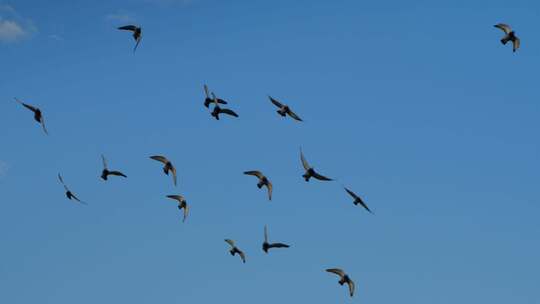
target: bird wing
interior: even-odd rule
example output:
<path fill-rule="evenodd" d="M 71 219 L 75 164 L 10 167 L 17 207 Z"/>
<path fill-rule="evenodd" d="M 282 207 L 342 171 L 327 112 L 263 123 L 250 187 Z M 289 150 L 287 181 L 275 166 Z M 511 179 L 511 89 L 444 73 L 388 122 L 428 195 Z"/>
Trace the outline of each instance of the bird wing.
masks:
<path fill-rule="evenodd" d="M 184 223 L 189 213 L 189 206 L 184 201 L 183 206 L 183 221 Z"/>
<path fill-rule="evenodd" d="M 208 99 L 210 98 L 209 89 L 208 91 L 208 87 L 205 83 L 204 85 L 204 89 L 207 100 Z"/>
<path fill-rule="evenodd" d="M 183 203 L 181 202 L 184 201 L 184 197 L 180 195 L 167 195 L 167 199 L 168 198 L 178 201 L 179 203 Z"/>
<path fill-rule="evenodd" d="M 121 172 L 119 171 L 109 171 L 109 175 L 120 176 L 126 178 L 127 178 L 127 176 Z"/>
<path fill-rule="evenodd" d="M 136 31 L 138 27 L 134 25 L 128 25 L 124 26 L 118 27 L 118 30 L 126 30 L 135 32 Z"/>
<path fill-rule="evenodd" d="M 232 110 L 230 109 L 221 109 L 220 111 L 221 113 L 230 115 L 235 117 L 239 117 L 239 115 Z"/>
<path fill-rule="evenodd" d="M 520 39 L 518 37 L 514 37 L 516 38 L 512 41 L 513 45 L 513 52 L 515 52 L 519 49 L 520 45 Z"/>
<path fill-rule="evenodd" d="M 267 227 L 265 224 L 264 229 L 264 237 L 265 243 L 268 243 L 268 234 Z"/>
<path fill-rule="evenodd" d="M 73 199 L 74 199 L 78 202 L 82 204 L 87 205 L 87 203 L 85 202 L 80 200 L 75 194 L 71 193 Z"/>
<path fill-rule="evenodd" d="M 42 127 L 42 128 L 46 135 L 48 135 L 48 132 L 45 124 L 45 120 L 43 114 L 40 118 L 40 123 Z"/>
<path fill-rule="evenodd" d="M 69 191 L 69 190 L 64 181 L 60 173 L 58 173 L 58 178 L 61 183 L 64 187 L 65 190 L 68 191 Z"/>
<path fill-rule="evenodd" d="M 337 275 L 341 277 L 344 277 L 345 273 L 342 269 L 334 268 L 330 268 L 332 269 L 326 269 L 327 272 L 336 274 Z"/>
<path fill-rule="evenodd" d="M 104 169 L 107 169 L 108 168 L 107 161 L 104 155 L 103 154 L 101 155 L 102 161 L 102 162 Z"/>
<path fill-rule="evenodd" d="M 173 178 L 173 182 L 176 187 L 177 184 L 177 174 L 176 169 L 175 167 L 171 165 L 171 170 Z"/>
<path fill-rule="evenodd" d="M 369 208 L 365 202 L 360 198 L 358 198 L 358 202 L 359 202 L 361 206 L 369 212 L 373 214 L 373 213 Z"/>
<path fill-rule="evenodd" d="M 167 164 L 169 162 L 167 158 L 163 156 L 151 156 L 150 158 L 154 160 L 158 161 L 164 164 Z"/>
<path fill-rule="evenodd" d="M 356 200 L 357 199 L 359 199 L 359 197 L 353 192 L 345 187 L 344 186 L 345 191 Z"/>
<path fill-rule="evenodd" d="M 273 186 L 272 183 L 268 180 L 267 185 L 269 200 L 273 200 L 272 199 Z"/>
<path fill-rule="evenodd" d="M 324 176 L 316 172 L 314 172 L 313 177 L 316 179 L 324 181 L 332 181 L 332 179 Z"/>
<path fill-rule="evenodd" d="M 510 26 L 506 24 L 500 23 L 494 26 L 494 27 L 498 28 L 505 32 L 505 34 L 509 34 L 512 30 Z"/>
<path fill-rule="evenodd" d="M 273 243 L 268 246 L 271 248 L 289 248 L 290 246 L 286 244 L 282 243 Z"/>
<path fill-rule="evenodd" d="M 133 51 L 134 53 L 137 49 L 139 45 L 142 38 L 142 36 L 138 36 L 140 37 L 136 38 L 136 43 L 134 47 Z"/>
<path fill-rule="evenodd" d="M 246 256 L 244 252 L 238 249 L 237 249 L 240 256 L 244 264 L 245 262 L 246 264 Z"/>
<path fill-rule="evenodd" d="M 246 175 L 250 175 L 258 177 L 260 179 L 261 179 L 265 176 L 262 173 L 262 172 L 255 170 L 251 171 L 245 171 L 244 174 Z"/>
<path fill-rule="evenodd" d="M 303 121 L 300 117 L 291 110 L 289 108 L 289 112 L 288 113 L 290 117 L 298 121 Z"/>
<path fill-rule="evenodd" d="M 309 170 L 311 168 L 304 156 L 303 153 L 302 149 L 300 149 L 300 153 L 302 164 L 305 170 Z"/>
<path fill-rule="evenodd" d="M 15 100 L 26 108 L 34 112 L 38 111 L 37 110 L 37 108 L 31 105 L 27 104 L 23 102 L 17 98 L 15 96 Z"/>
<path fill-rule="evenodd" d="M 283 106 L 283 104 L 282 104 L 278 101 L 270 96 L 268 96 L 270 100 L 273 104 L 279 108 L 282 108 Z"/>
<path fill-rule="evenodd" d="M 349 279 L 347 282 L 349 288 L 350 296 L 352 297 L 354 296 L 355 288 L 355 283 L 351 280 Z"/>
<path fill-rule="evenodd" d="M 235 247 L 235 243 L 234 240 L 229 239 L 225 239 L 225 243 L 226 241 L 230 246 L 234 248 Z"/>

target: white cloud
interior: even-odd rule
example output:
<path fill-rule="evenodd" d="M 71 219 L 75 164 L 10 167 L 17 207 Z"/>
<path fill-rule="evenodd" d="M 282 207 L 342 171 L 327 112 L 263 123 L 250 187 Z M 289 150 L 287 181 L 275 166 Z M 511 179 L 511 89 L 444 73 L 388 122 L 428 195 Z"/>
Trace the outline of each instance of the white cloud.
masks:
<path fill-rule="evenodd" d="M 9 165 L 6 163 L 2 161 L 0 161 L 0 179 L 2 179 L 6 177 L 9 170 Z"/>
<path fill-rule="evenodd" d="M 133 14 L 123 11 L 117 11 L 119 12 L 112 13 L 107 15 L 106 18 L 108 20 L 118 22 L 130 22 L 135 20 Z"/>
<path fill-rule="evenodd" d="M 29 36 L 36 31 L 36 29 L 30 20 L 21 17 L 11 5 L 0 4 L 0 42 L 5 43 L 9 43 L 13 42 L 18 41 Z"/>

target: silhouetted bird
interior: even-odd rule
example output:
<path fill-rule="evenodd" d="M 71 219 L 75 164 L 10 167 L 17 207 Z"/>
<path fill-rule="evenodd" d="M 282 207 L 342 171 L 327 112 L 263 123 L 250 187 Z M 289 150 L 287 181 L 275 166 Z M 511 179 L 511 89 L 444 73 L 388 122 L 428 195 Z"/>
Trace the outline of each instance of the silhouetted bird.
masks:
<path fill-rule="evenodd" d="M 242 251 L 238 248 L 236 246 L 234 241 L 230 239 L 225 239 L 225 243 L 226 241 L 231 247 L 230 251 L 229 251 L 232 256 L 233 256 L 236 254 L 238 254 L 244 263 L 246 262 L 246 257 L 243 251 Z"/>
<path fill-rule="evenodd" d="M 178 202 L 178 209 L 181 210 L 183 209 L 183 222 L 185 222 L 189 212 L 189 207 L 184 197 L 180 195 L 167 195 L 168 198 L 175 200 Z"/>
<path fill-rule="evenodd" d="M 369 212 L 373 214 L 373 212 L 372 212 L 361 198 L 353 192 L 345 187 L 344 186 L 345 191 L 351 196 L 354 198 L 354 202 L 353 200 L 354 205 L 358 205 L 359 204 L 363 207 Z"/>
<path fill-rule="evenodd" d="M 515 52 L 519 49 L 520 45 L 520 40 L 516 35 L 509 25 L 501 23 L 498 24 L 493 26 L 500 29 L 505 33 L 505 35 L 501 40 L 501 44 L 505 45 L 510 41 L 512 42 L 513 46 L 513 52 Z"/>
<path fill-rule="evenodd" d="M 126 175 L 119 171 L 110 171 L 108 170 L 107 161 L 103 154 L 102 156 L 101 154 L 103 164 L 103 168 L 104 167 L 102 172 L 101 177 L 103 180 L 108 180 L 108 176 L 110 175 L 115 176 L 120 176 L 126 178 L 128 177 Z"/>
<path fill-rule="evenodd" d="M 269 200 L 273 199 L 272 198 L 272 191 L 273 187 L 272 184 L 267 177 L 263 175 L 260 171 L 247 171 L 243 174 L 255 176 L 259 179 L 257 186 L 259 189 L 265 186 L 267 187 Z"/>
<path fill-rule="evenodd" d="M 225 114 L 236 117 L 240 117 L 232 110 L 228 109 L 223 109 L 219 106 L 219 102 L 214 93 L 212 93 L 213 98 L 214 108 L 211 114 L 216 120 L 219 120 L 219 114 Z"/>
<path fill-rule="evenodd" d="M 134 49 L 134 53 L 135 52 L 142 38 L 142 28 L 138 26 L 132 25 L 128 25 L 124 26 L 118 27 L 119 30 L 124 30 L 131 31 L 134 39 L 136 42 Z"/>
<path fill-rule="evenodd" d="M 44 118 L 40 109 L 38 108 L 23 102 L 17 98 L 15 98 L 15 100 L 26 108 L 30 110 L 34 113 L 34 120 L 41 124 L 43 130 L 48 136 L 48 132 L 45 126 Z"/>
<path fill-rule="evenodd" d="M 163 170 L 166 175 L 169 175 L 169 172 L 171 172 L 173 177 L 173 181 L 175 186 L 177 185 L 177 180 L 176 169 L 173 165 L 166 157 L 162 156 L 151 156 L 150 158 L 154 160 L 158 161 L 164 164 Z"/>
<path fill-rule="evenodd" d="M 291 110 L 289 106 L 281 103 L 275 99 L 270 96 L 268 96 L 270 100 L 273 104 L 279 108 L 280 109 L 276 111 L 277 113 L 284 117 L 288 114 L 290 117 L 298 121 L 302 121 L 302 119 Z"/>
<path fill-rule="evenodd" d="M 206 84 L 204 85 L 205 97 L 204 105 L 207 109 L 208 108 L 210 104 L 214 102 L 213 98 L 210 97 L 210 94 L 207 86 Z M 217 103 L 222 104 L 226 104 L 228 103 L 224 100 L 219 98 L 217 98 Z"/>
<path fill-rule="evenodd" d="M 64 182 L 62 177 L 60 173 L 58 175 L 59 182 L 60 181 L 64 188 L 66 192 L 65 194 L 68 199 L 70 200 L 74 200 L 82 204 L 88 205 L 87 204 L 79 199 L 67 186 Z"/>
<path fill-rule="evenodd" d="M 269 243 L 268 238 L 267 226 L 265 224 L 264 231 L 264 242 L 262 246 L 263 251 L 268 254 L 268 250 L 272 248 L 289 248 L 290 246 L 286 244 L 282 243 Z"/>
<path fill-rule="evenodd" d="M 352 280 L 343 270 L 335 268 L 331 268 L 333 269 L 326 269 L 327 272 L 333 273 L 339 276 L 340 277 L 339 284 L 342 285 L 346 283 L 348 285 L 349 289 L 350 296 L 353 297 L 355 290 L 355 284 Z"/>
<path fill-rule="evenodd" d="M 306 171 L 303 175 L 303 177 L 307 183 L 311 177 L 323 181 L 331 181 L 333 180 L 317 173 L 314 169 L 314 168 L 309 165 L 303 154 L 302 149 L 300 149 L 300 153 L 302 164 L 303 166 Z"/>

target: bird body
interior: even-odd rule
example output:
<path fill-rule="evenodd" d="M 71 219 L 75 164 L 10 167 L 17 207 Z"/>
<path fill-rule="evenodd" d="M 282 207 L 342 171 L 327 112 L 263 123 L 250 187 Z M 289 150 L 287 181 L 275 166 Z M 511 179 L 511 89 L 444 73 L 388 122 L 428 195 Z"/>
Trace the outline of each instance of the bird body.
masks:
<path fill-rule="evenodd" d="M 210 104 L 216 102 L 219 104 L 227 104 L 227 102 L 225 100 L 218 98 L 217 97 L 215 102 L 214 99 L 210 97 L 209 91 L 207 86 L 206 84 L 204 85 L 205 97 L 204 105 L 207 109 L 208 108 Z"/>
<path fill-rule="evenodd" d="M 177 178 L 176 169 L 173 165 L 171 161 L 169 161 L 166 157 L 158 155 L 154 156 L 149 157 L 154 160 L 158 161 L 164 164 L 163 171 L 168 176 L 170 171 L 172 173 L 173 181 L 173 182 L 176 187 L 177 183 Z"/>
<path fill-rule="evenodd" d="M 233 256 L 237 254 L 238 254 L 243 262 L 244 263 L 246 263 L 246 257 L 245 253 L 238 248 L 235 244 L 234 240 L 229 239 L 225 239 L 225 243 L 226 242 L 230 245 L 231 249 L 230 248 L 229 253 Z"/>
<path fill-rule="evenodd" d="M 345 190 L 350 196 L 354 198 L 353 204 L 356 206 L 356 205 L 360 205 L 369 212 L 373 214 L 373 213 L 369 208 L 366 203 L 362 200 L 362 198 L 357 195 L 353 192 L 345 187 L 344 188 Z"/>
<path fill-rule="evenodd" d="M 15 101 L 19 103 L 23 106 L 34 113 L 33 117 L 35 121 L 41 124 L 42 128 L 46 135 L 48 135 L 48 132 L 45 126 L 44 118 L 41 110 L 38 108 L 29 104 L 23 102 L 17 98 L 15 98 Z"/>
<path fill-rule="evenodd" d="M 232 110 L 226 108 L 222 108 L 219 106 L 220 102 L 219 100 L 213 92 L 212 94 L 212 103 L 214 103 L 214 107 L 212 113 L 211 111 L 211 116 L 212 116 L 217 120 L 219 120 L 219 114 L 226 114 L 235 117 L 239 117 L 239 115 Z M 220 103 L 226 103 L 224 104 L 228 103 L 223 101 Z"/>
<path fill-rule="evenodd" d="M 503 45 L 507 45 L 506 44 L 511 41 L 513 45 L 513 52 L 515 52 L 519 49 L 520 45 L 520 40 L 516 35 L 516 34 L 509 25 L 503 23 L 499 23 L 499 24 L 494 25 L 494 27 L 501 29 L 505 34 L 501 40 L 500 40 Z"/>
<path fill-rule="evenodd" d="M 82 204 L 86 205 L 86 203 L 82 201 L 68 188 L 63 179 L 60 173 L 58 174 L 58 178 L 60 182 L 63 186 L 65 190 L 65 194 L 68 199 L 70 200 L 74 200 Z"/>
<path fill-rule="evenodd" d="M 354 296 L 355 288 L 355 284 L 349 276 L 349 275 L 345 273 L 342 269 L 336 268 L 329 268 L 331 269 L 326 269 L 327 272 L 337 274 L 340 278 L 341 279 L 337 282 L 341 285 L 347 284 L 349 289 L 349 293 L 352 298 Z"/>
<path fill-rule="evenodd" d="M 269 243 L 268 233 L 267 226 L 265 226 L 264 229 L 264 241 L 262 245 L 262 248 L 265 253 L 268 253 L 269 249 L 274 248 L 289 248 L 290 246 L 286 244 L 282 243 Z"/>
<path fill-rule="evenodd" d="M 106 157 L 105 159 L 104 155 L 101 155 L 102 158 L 103 168 L 101 176 L 102 179 L 106 181 L 108 180 L 108 176 L 112 175 L 113 176 L 120 176 L 126 178 L 128 177 L 120 171 L 112 171 L 108 170 L 108 167 Z"/>
<path fill-rule="evenodd" d="M 304 181 L 309 182 L 310 178 L 314 178 L 323 181 L 331 181 L 333 180 L 320 174 L 316 172 L 314 168 L 310 166 L 303 154 L 302 149 L 300 149 L 301 162 L 305 170 L 305 173 L 301 176 L 306 180 Z"/>
<path fill-rule="evenodd" d="M 186 200 L 183 196 L 179 195 L 167 195 L 168 198 L 175 200 L 178 202 L 178 208 L 179 210 L 183 210 L 183 222 L 185 222 L 189 212 L 189 207 Z"/>
<path fill-rule="evenodd" d="M 281 116 L 283 117 L 287 117 L 285 116 L 288 115 L 292 118 L 298 121 L 303 121 L 299 116 L 292 111 L 288 105 L 282 103 L 275 99 L 270 96 L 268 96 L 270 100 L 275 106 L 279 108 L 276 112 Z"/>
<path fill-rule="evenodd" d="M 124 26 L 118 27 L 119 30 L 124 30 L 131 31 L 133 37 L 136 42 L 135 46 L 133 51 L 135 52 L 142 38 L 142 28 L 139 26 L 131 25 L 128 25 Z"/>
<path fill-rule="evenodd" d="M 251 175 L 257 177 L 259 181 L 258 181 L 257 186 L 260 190 L 263 186 L 267 186 L 269 200 L 273 199 L 272 198 L 273 185 L 272 184 L 266 176 L 261 173 L 263 172 L 258 171 L 254 170 L 256 171 L 245 171 L 244 174 L 247 175 Z"/>

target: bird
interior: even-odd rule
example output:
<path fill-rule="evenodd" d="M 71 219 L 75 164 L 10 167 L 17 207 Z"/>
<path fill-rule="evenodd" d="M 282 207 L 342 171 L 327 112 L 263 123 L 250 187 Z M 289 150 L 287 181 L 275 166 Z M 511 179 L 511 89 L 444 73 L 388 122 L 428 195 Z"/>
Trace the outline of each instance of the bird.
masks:
<path fill-rule="evenodd" d="M 237 113 L 236 114 L 233 110 L 225 108 L 221 108 L 219 105 L 219 101 L 216 97 L 214 93 L 212 93 L 213 98 L 214 108 L 212 112 L 211 111 L 211 116 L 212 116 L 217 120 L 219 120 L 219 114 L 225 114 L 230 115 L 235 117 L 239 117 Z"/>
<path fill-rule="evenodd" d="M 304 174 L 302 175 L 306 182 L 309 182 L 309 179 L 312 177 L 319 180 L 324 181 L 331 181 L 333 180 L 317 173 L 314 169 L 314 168 L 309 165 L 303 154 L 302 149 L 300 149 L 300 153 L 302 164 L 305 170 L 306 170 Z"/>
<path fill-rule="evenodd" d="M 500 40 L 503 45 L 505 45 L 510 41 L 512 42 L 513 46 L 513 52 L 515 52 L 519 49 L 520 45 L 520 39 L 516 36 L 515 31 L 513 31 L 509 25 L 502 23 L 500 23 L 493 26 L 500 29 L 505 33 L 505 36 Z"/>
<path fill-rule="evenodd" d="M 336 274 L 340 277 L 339 284 L 342 285 L 346 283 L 348 285 L 349 291 L 350 296 L 353 297 L 354 296 L 355 288 L 355 284 L 352 280 L 342 269 L 336 268 L 329 268 L 331 269 L 326 269 L 327 272 Z"/>
<path fill-rule="evenodd" d="M 104 167 L 101 175 L 101 178 L 106 181 L 107 180 L 109 175 L 118 176 L 120 176 L 126 178 L 128 177 L 120 171 L 109 171 L 108 168 L 107 161 L 103 154 L 101 155 L 103 166 Z"/>
<path fill-rule="evenodd" d="M 353 192 L 345 187 L 344 186 L 345 191 L 352 197 L 354 198 L 354 202 L 353 200 L 354 205 L 358 205 L 359 204 L 363 207 L 369 212 L 373 214 L 373 213 L 361 198 Z"/>
<path fill-rule="evenodd" d="M 82 201 L 68 188 L 63 179 L 60 173 L 58 173 L 58 178 L 61 183 L 63 186 L 66 192 L 65 194 L 68 199 L 70 200 L 74 200 L 82 204 L 86 205 L 88 204 Z"/>
<path fill-rule="evenodd" d="M 168 198 L 178 201 L 178 209 L 181 210 L 183 209 L 183 222 L 185 222 L 189 212 L 189 207 L 186 200 L 183 196 L 179 195 L 167 195 Z"/>
<path fill-rule="evenodd" d="M 267 186 L 269 200 L 273 199 L 272 198 L 272 194 L 273 186 L 269 179 L 259 171 L 245 171 L 244 173 L 245 175 L 249 175 L 256 176 L 259 180 L 258 184 L 257 182 L 257 186 L 260 190 L 263 186 Z"/>
<path fill-rule="evenodd" d="M 268 250 L 272 248 L 289 248 L 290 246 L 286 244 L 282 243 L 269 243 L 268 240 L 268 234 L 267 227 L 265 224 L 264 231 L 264 242 L 262 246 L 263 251 L 268 254 Z"/>
<path fill-rule="evenodd" d="M 177 178 L 176 169 L 171 162 L 166 157 L 157 155 L 159 156 L 151 156 L 150 158 L 154 160 L 158 161 L 164 164 L 163 170 L 166 175 L 169 175 L 169 172 L 171 172 L 173 177 L 173 182 L 176 187 L 177 183 Z"/>
<path fill-rule="evenodd" d="M 303 121 L 300 117 L 291 110 L 289 106 L 281 103 L 275 99 L 270 96 L 268 96 L 270 100 L 273 104 L 279 108 L 276 112 L 282 116 L 282 117 L 286 117 L 287 114 L 292 118 L 298 121 Z"/>
<path fill-rule="evenodd" d="M 135 52 L 142 38 L 142 28 L 138 26 L 134 25 L 128 25 L 124 26 L 118 27 L 119 30 L 125 30 L 130 31 L 133 33 L 133 37 L 136 42 L 135 46 L 133 51 Z"/>
<path fill-rule="evenodd" d="M 209 91 L 207 86 L 206 84 L 204 85 L 205 97 L 204 105 L 207 109 L 208 108 L 210 104 L 214 102 L 213 98 L 210 97 Z M 223 100 L 224 99 L 217 98 L 217 103 L 222 104 L 227 104 L 227 101 Z"/>
<path fill-rule="evenodd" d="M 46 128 L 44 118 L 42 112 L 39 108 L 36 107 L 23 102 L 17 98 L 15 96 L 15 101 L 19 103 L 34 113 L 34 120 L 41 124 L 42 128 L 46 135 L 48 135 L 48 132 Z"/>
<path fill-rule="evenodd" d="M 242 251 L 236 247 L 234 240 L 229 239 L 225 239 L 225 243 L 226 241 L 231 247 L 231 248 L 229 252 L 233 257 L 236 254 L 238 254 L 244 263 L 246 263 L 246 257 L 243 251 Z"/>

